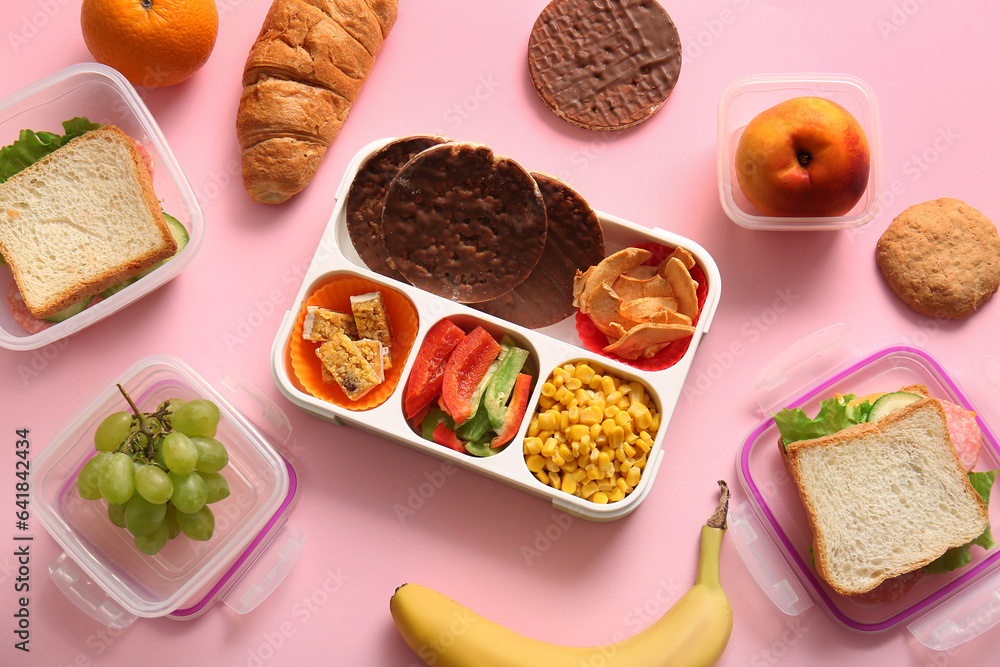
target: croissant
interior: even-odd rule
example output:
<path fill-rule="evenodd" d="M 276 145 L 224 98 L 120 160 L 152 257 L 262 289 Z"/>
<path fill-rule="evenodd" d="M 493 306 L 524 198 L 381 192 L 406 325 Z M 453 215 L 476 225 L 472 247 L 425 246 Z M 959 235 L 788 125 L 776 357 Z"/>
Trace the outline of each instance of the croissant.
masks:
<path fill-rule="evenodd" d="M 385 39 L 396 20 L 398 0 L 274 0 L 265 18 L 260 32 L 248 55 L 243 74 L 243 89 L 238 108 L 236 126 L 241 149 L 243 182 L 248 193 L 255 201 L 271 204 L 281 203 L 303 189 L 315 175 L 329 146 L 338 134 L 371 69 Z"/>

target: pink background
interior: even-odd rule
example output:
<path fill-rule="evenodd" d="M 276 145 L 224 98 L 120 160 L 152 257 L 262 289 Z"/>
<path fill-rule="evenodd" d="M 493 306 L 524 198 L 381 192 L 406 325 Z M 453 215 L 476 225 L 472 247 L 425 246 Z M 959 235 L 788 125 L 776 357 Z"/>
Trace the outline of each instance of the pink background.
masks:
<path fill-rule="evenodd" d="M 269 0 L 219 0 L 220 32 L 212 58 L 190 81 L 171 88 L 139 91 L 170 143 L 203 207 L 208 232 L 198 257 L 177 279 L 126 310 L 57 345 L 29 353 L 0 350 L 0 507 L 0 649 L 0 663 L 41 665 L 306 664 L 408 666 L 420 663 L 394 630 L 387 603 L 396 586 L 407 581 L 425 584 L 522 633 L 559 644 L 596 644 L 634 633 L 657 618 L 693 581 L 699 527 L 716 500 L 715 479 L 729 480 L 737 504 L 746 499 L 736 476 L 736 453 L 760 415 L 752 394 L 754 373 L 786 347 L 818 328 L 848 322 L 862 351 L 900 343 L 920 344 L 949 369 L 995 351 L 1000 305 L 992 301 L 966 322 L 942 322 L 915 315 L 888 290 L 873 260 L 874 243 L 895 214 L 910 204 L 947 195 L 961 199 L 1000 219 L 993 151 L 1000 141 L 995 111 L 1000 95 L 995 2 L 976 1 L 871 0 L 831 3 L 814 0 L 700 0 L 665 4 L 680 31 L 685 56 L 678 85 L 664 108 L 649 121 L 626 133 L 598 134 L 570 127 L 543 106 L 530 85 L 525 59 L 528 33 L 547 0 L 403 0 L 398 20 L 359 99 L 311 187 L 284 206 L 253 204 L 240 185 L 234 120 L 244 59 L 266 12 Z M 354 152 L 374 139 L 429 131 L 487 144 L 530 168 L 562 176 L 600 210 L 649 227 L 660 226 L 699 242 L 715 257 L 723 276 L 722 302 L 688 376 L 704 390 L 683 393 L 667 435 L 667 454 L 651 492 L 635 513 L 615 523 L 594 524 L 560 515 L 547 503 L 467 471 L 450 474 L 416 511 L 400 520 L 394 508 L 443 469 L 440 461 L 367 434 L 306 416 L 282 397 L 269 374 L 270 346 L 334 206 L 332 192 Z M 31 653 L 14 651 L 14 429 L 28 427 L 36 456 L 74 405 L 100 381 L 113 378 L 138 359 L 154 352 L 179 356 L 212 383 L 227 365 L 259 385 L 288 413 L 294 427 L 289 455 L 299 471 L 303 494 L 291 517 L 307 536 L 301 559 L 277 591 L 249 615 L 239 616 L 220 603 L 195 622 L 141 619 L 124 632 L 109 631 L 69 604 L 47 577 L 46 565 L 61 551 L 36 520 L 31 525 Z M 849 232 L 779 233 L 744 230 L 728 220 L 720 207 L 716 182 L 716 107 L 726 85 L 745 74 L 808 72 L 853 73 L 875 89 L 883 123 L 883 211 L 868 225 Z M 754 583 L 730 540 L 724 540 L 721 575 L 736 623 L 722 665 L 984 665 L 995 659 L 996 630 L 948 652 L 935 653 L 918 644 L 904 628 L 869 637 L 842 630 L 817 606 L 797 617 L 783 616 Z M 7 94 L 68 65 L 92 59 L 81 38 L 77 0 L 31 0 L 0 3 L 0 94 Z"/>

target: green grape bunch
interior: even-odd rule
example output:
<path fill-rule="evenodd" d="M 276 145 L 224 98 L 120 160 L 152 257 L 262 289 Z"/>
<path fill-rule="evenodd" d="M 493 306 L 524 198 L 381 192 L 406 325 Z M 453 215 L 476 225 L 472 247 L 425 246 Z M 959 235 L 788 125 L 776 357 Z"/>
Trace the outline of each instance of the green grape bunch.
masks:
<path fill-rule="evenodd" d="M 219 407 L 209 399 L 183 400 L 175 397 L 161 402 L 153 412 L 141 412 L 122 386 L 117 384 L 131 410 L 114 412 L 103 419 L 94 433 L 95 454 L 82 466 L 77 478 L 77 491 L 84 500 L 106 500 L 109 521 L 131 533 L 136 549 L 147 555 L 155 555 L 169 540 L 183 534 L 194 541 L 211 540 L 215 526 L 214 514 L 209 506 L 230 496 L 229 485 L 221 471 L 229 464 L 226 446 L 215 437 L 220 419 Z"/>

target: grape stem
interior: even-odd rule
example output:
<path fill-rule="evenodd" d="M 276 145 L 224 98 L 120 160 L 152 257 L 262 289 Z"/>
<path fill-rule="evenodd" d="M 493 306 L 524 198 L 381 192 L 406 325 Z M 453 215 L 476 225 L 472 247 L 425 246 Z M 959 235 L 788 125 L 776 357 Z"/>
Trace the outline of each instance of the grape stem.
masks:
<path fill-rule="evenodd" d="M 121 447 L 129 449 L 135 454 L 141 455 L 148 464 L 153 458 L 152 449 L 155 437 L 163 434 L 162 430 L 154 432 L 150 425 L 149 418 L 163 418 L 165 410 L 149 414 L 141 412 L 127 392 L 119 382 L 115 384 L 131 408 L 141 434 L 146 436 L 147 442 L 145 446 L 139 444 L 135 437 L 131 437 L 123 443 Z M 137 447 L 141 451 L 136 451 Z"/>

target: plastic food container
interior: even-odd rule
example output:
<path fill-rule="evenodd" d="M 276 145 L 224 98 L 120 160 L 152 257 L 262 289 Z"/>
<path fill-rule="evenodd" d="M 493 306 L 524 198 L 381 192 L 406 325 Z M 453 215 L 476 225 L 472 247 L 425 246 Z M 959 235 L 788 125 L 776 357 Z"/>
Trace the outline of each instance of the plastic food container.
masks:
<path fill-rule="evenodd" d="M 290 311 L 285 314 L 272 347 L 271 363 L 273 376 L 281 392 L 302 411 L 332 422 L 358 427 L 550 501 L 556 508 L 576 516 L 597 521 L 615 520 L 633 511 L 651 489 L 660 460 L 670 455 L 664 436 L 701 338 L 707 333 L 721 294 L 721 279 L 715 261 L 702 247 L 690 240 L 665 231 L 646 229 L 609 215 L 598 213 L 605 236 L 606 254 L 637 244 L 681 245 L 693 254 L 708 288 L 695 331 L 684 354 L 674 364 L 662 370 L 646 371 L 586 349 L 578 336 L 574 316 L 542 329 L 528 329 L 372 272 L 361 261 L 350 240 L 345 221 L 345 200 L 354 176 L 364 159 L 392 139 L 384 139 L 366 146 L 352 160 L 337 191 L 337 203 Z M 532 410 L 538 403 L 542 383 L 556 366 L 583 360 L 601 365 L 607 373 L 643 383 L 661 413 L 661 424 L 640 482 L 626 498 L 602 506 L 541 483 L 527 468 L 521 445 Z M 478 323 L 497 338 L 507 333 L 530 351 L 528 365 L 536 371 L 528 415 L 509 446 L 494 456 L 479 458 L 455 451 L 420 437 L 405 420 L 401 397 L 416 353 L 430 327 L 443 318 L 449 318 L 467 330 Z M 292 336 L 301 336 L 303 312 L 311 297 L 331 282 L 359 279 L 365 290 L 375 288 L 392 295 L 393 300 L 406 303 L 413 314 L 412 335 L 397 353 L 407 355 L 401 372 L 378 400 L 358 406 L 321 399 L 309 391 L 297 375 L 290 352 Z"/>
<path fill-rule="evenodd" d="M 169 281 L 191 262 L 201 246 L 204 233 L 203 215 L 195 195 L 156 122 L 132 86 L 116 70 L 97 63 L 83 63 L 70 66 L 0 100 L 0 145 L 8 145 L 17 139 L 21 130 L 63 132 L 62 122 L 77 116 L 88 117 L 92 122 L 115 125 L 143 146 L 152 159 L 154 189 L 164 211 L 177 219 L 188 230 L 189 243 L 167 263 L 127 288 L 73 316 L 36 333 L 29 333 L 14 318 L 7 304 L 7 294 L 14 280 L 8 268 L 0 265 L 0 346 L 16 350 L 30 350 L 50 344 L 91 325 L 125 307 Z"/>
<path fill-rule="evenodd" d="M 881 189 L 881 131 L 874 92 L 864 81 L 849 75 L 819 74 L 768 74 L 744 77 L 735 81 L 724 91 L 719 104 L 717 158 L 718 181 L 721 204 L 728 217 L 740 226 L 750 229 L 786 231 L 802 230 L 821 231 L 856 228 L 871 221 L 878 212 Z M 843 216 L 809 217 L 777 217 L 762 215 L 743 195 L 737 180 L 735 161 L 736 148 L 746 126 L 757 114 L 783 101 L 800 96 L 811 96 L 828 98 L 846 108 L 858 121 L 866 133 L 870 150 L 870 173 L 867 189 L 853 209 Z"/>
<path fill-rule="evenodd" d="M 778 431 L 769 415 L 784 407 L 801 407 L 812 416 L 818 411 L 820 401 L 839 392 L 859 395 L 892 390 L 911 384 L 925 384 L 933 397 L 950 400 L 976 413 L 984 444 L 976 471 L 1000 468 L 1000 444 L 984 417 L 995 416 L 1000 405 L 1000 367 L 990 358 L 974 359 L 961 367 L 960 376 L 982 401 L 976 405 L 955 379 L 924 350 L 899 344 L 866 354 L 857 353 L 847 325 L 836 325 L 804 339 L 767 365 L 757 377 L 757 397 L 765 418 L 750 431 L 739 452 L 736 468 L 748 499 L 730 513 L 730 535 L 750 572 L 774 604 L 788 615 L 797 615 L 817 603 L 841 626 L 862 633 L 877 633 L 905 625 L 922 644 L 936 650 L 946 650 L 977 636 L 999 622 L 995 592 L 1000 584 L 1000 546 L 987 551 L 977 546 L 971 547 L 972 563 L 948 574 L 926 574 L 901 598 L 892 602 L 866 602 L 836 594 L 819 578 L 809 559 L 812 532 L 793 481 L 785 470 L 778 449 Z M 991 495 L 991 526 L 997 526 L 996 493 Z"/>
<path fill-rule="evenodd" d="M 287 418 L 256 389 L 228 373 L 223 380 L 236 398 L 254 407 L 249 419 L 180 360 L 165 356 L 152 356 L 140 360 L 115 380 L 104 381 L 82 408 L 73 413 L 34 462 L 30 501 L 41 524 L 65 551 L 48 566 L 51 578 L 69 599 L 89 615 L 110 627 L 125 628 L 139 618 L 167 617 L 178 620 L 196 619 L 220 599 L 239 613 L 247 613 L 269 595 L 295 563 L 303 545 L 304 534 L 287 518 L 298 497 L 298 480 L 292 465 L 274 449 L 283 446 L 291 432 Z M 76 489 L 77 472 L 94 453 L 93 432 L 107 414 L 128 408 L 115 382 L 122 384 L 141 411 L 151 410 L 168 397 L 212 399 L 219 407 L 221 416 L 217 438 L 227 446 L 230 462 L 222 472 L 230 486 L 231 495 L 211 506 L 217 521 L 212 539 L 197 543 L 181 535 L 171 541 L 153 557 L 137 552 L 130 534 L 108 520 L 106 500 L 82 500 Z M 267 429 L 269 437 L 263 435 L 256 423 Z"/>

